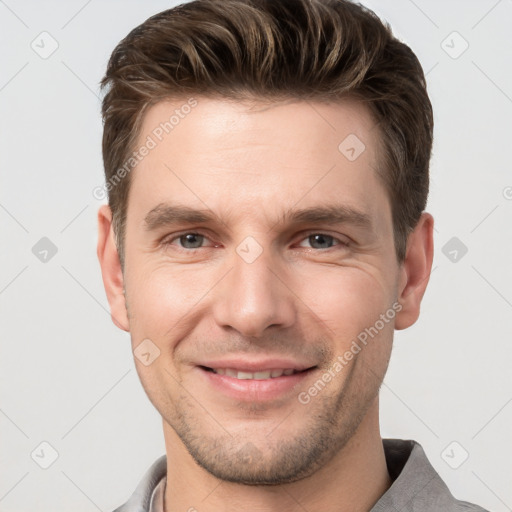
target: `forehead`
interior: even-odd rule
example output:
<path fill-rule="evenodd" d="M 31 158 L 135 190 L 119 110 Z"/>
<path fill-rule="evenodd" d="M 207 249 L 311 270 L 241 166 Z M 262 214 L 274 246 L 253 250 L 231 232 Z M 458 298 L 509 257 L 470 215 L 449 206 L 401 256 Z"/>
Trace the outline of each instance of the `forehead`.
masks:
<path fill-rule="evenodd" d="M 326 149 L 331 149 L 336 156 L 349 146 L 340 148 L 339 144 L 351 135 L 359 138 L 364 145 L 365 161 L 372 161 L 375 157 L 379 139 L 376 124 L 368 108 L 354 100 L 345 99 L 330 103 L 290 99 L 272 103 L 262 100 L 244 101 L 222 98 L 194 97 L 159 102 L 148 109 L 143 118 L 139 143 L 143 143 L 147 136 L 152 137 L 159 146 L 178 146 L 183 143 L 191 147 L 206 141 L 213 144 L 203 145 L 203 151 L 193 156 L 209 158 L 208 151 L 215 148 L 225 150 L 238 150 L 237 141 L 253 147 L 259 144 L 269 144 L 284 151 L 291 147 L 296 152 L 304 151 L 313 160 L 318 160 L 319 154 L 324 154 Z M 355 156 L 345 153 L 349 160 Z M 358 143 L 358 152 L 364 147 Z M 190 137 L 192 127 L 195 137 Z M 316 145 L 319 151 L 314 151 Z"/>
<path fill-rule="evenodd" d="M 386 194 L 378 175 L 379 138 L 372 115 L 362 104 L 347 100 L 331 103 L 291 100 L 275 104 L 261 101 L 246 102 L 199 97 L 160 102 L 150 108 L 144 117 L 137 147 L 151 146 L 132 172 L 130 197 L 136 196 L 149 207 L 172 200 L 196 206 L 232 210 L 263 215 L 281 205 L 283 210 L 288 210 L 299 201 L 303 207 L 324 202 L 341 202 L 350 207 L 363 205 L 369 214 L 380 215 L 379 211 L 386 207 Z"/>

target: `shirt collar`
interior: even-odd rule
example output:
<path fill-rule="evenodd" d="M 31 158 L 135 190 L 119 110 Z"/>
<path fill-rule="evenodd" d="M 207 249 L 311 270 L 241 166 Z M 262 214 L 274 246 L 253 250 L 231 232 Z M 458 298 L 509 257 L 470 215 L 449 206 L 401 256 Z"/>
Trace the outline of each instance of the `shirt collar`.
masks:
<path fill-rule="evenodd" d="M 390 510 L 413 510 L 417 512 L 435 510 L 449 510 L 456 502 L 446 485 L 430 463 L 421 445 L 413 440 L 389 439 L 383 439 L 383 443 L 388 471 L 393 482 L 390 487 L 369 512 L 386 512 Z"/>

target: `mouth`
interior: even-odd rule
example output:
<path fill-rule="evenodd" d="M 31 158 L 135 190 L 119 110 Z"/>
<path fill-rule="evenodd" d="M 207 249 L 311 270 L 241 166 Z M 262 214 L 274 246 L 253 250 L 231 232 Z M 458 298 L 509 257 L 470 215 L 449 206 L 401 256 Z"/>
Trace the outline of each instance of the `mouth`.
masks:
<path fill-rule="evenodd" d="M 200 365 L 195 368 L 200 372 L 201 379 L 205 386 L 205 393 L 213 392 L 222 396 L 242 402 L 267 402 L 273 400 L 290 398 L 296 393 L 298 387 L 304 387 L 304 381 L 316 370 L 318 366 L 302 367 L 292 367 L 285 365 L 281 367 L 263 367 L 249 368 L 248 365 L 235 367 L 231 366 L 217 365 L 208 366 Z"/>
<path fill-rule="evenodd" d="M 262 370 L 253 372 L 240 370 L 233 368 L 212 368 L 204 366 L 200 367 L 206 371 L 212 372 L 218 375 L 223 375 L 240 380 L 262 380 L 278 378 L 284 376 L 289 376 L 307 371 L 314 367 L 303 370 L 298 370 L 293 368 L 273 369 Z"/>

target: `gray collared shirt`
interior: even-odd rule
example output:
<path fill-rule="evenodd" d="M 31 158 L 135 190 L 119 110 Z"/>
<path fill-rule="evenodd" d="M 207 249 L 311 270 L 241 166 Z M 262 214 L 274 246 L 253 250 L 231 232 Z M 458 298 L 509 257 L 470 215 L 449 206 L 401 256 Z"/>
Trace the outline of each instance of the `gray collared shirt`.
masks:
<path fill-rule="evenodd" d="M 383 439 L 383 443 L 388 471 L 393 482 L 391 486 L 373 507 L 370 512 L 481 512 L 489 512 L 479 506 L 463 501 L 456 500 L 452 495 L 445 484 L 429 462 L 421 445 L 414 440 L 388 439 Z M 118 508 L 113 512 L 164 512 L 164 498 L 166 479 L 166 456 L 162 455 L 150 468 L 127 503 Z"/>

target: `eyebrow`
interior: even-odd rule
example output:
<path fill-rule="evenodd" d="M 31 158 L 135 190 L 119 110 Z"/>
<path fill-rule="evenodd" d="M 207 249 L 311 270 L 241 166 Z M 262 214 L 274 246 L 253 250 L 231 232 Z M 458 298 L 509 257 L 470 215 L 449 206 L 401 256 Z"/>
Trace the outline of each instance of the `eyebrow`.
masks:
<path fill-rule="evenodd" d="M 271 229 L 280 224 L 327 224 L 331 225 L 340 224 L 352 224 L 364 228 L 372 228 L 372 218 L 366 213 L 345 205 L 323 205 L 301 209 L 289 209 L 282 214 L 277 222 L 275 222 Z M 162 227 L 183 224 L 202 224 L 218 222 L 220 218 L 208 209 L 196 209 L 186 206 L 160 203 L 145 215 L 144 223 L 147 231 L 157 230 Z"/>

